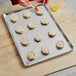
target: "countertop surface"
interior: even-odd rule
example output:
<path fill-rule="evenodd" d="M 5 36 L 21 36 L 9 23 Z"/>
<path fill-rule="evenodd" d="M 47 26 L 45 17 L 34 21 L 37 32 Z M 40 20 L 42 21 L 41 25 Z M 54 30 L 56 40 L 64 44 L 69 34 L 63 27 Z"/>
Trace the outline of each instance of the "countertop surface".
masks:
<path fill-rule="evenodd" d="M 76 0 L 65 0 L 68 5 L 70 8 L 74 13 L 76 16 Z"/>
<path fill-rule="evenodd" d="M 21 6 L 17 5 L 9 7 L 4 8 L 0 8 L 0 76 L 43 76 L 56 71 L 66 68 L 71 66 L 76 65 L 76 16 L 73 14 L 64 1 L 65 0 L 49 0 L 48 7 L 49 8 L 54 4 L 59 4 L 61 8 L 58 12 L 53 12 L 51 11 L 54 17 L 59 24 L 62 29 L 69 39 L 73 45 L 74 47 L 73 52 L 71 52 L 62 56 L 56 57 L 58 58 L 51 59 L 47 61 L 40 63 L 30 67 L 24 67 L 20 58 L 17 52 L 17 50 L 9 33 L 5 23 L 2 17 L 2 15 L 3 13 L 11 11 L 22 8 Z"/>

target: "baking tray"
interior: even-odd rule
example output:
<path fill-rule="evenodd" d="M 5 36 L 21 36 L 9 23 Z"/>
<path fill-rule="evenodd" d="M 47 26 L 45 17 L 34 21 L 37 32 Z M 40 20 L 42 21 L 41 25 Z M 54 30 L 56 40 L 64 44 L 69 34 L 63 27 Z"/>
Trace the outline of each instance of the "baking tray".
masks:
<path fill-rule="evenodd" d="M 8 28 L 11 35 L 16 46 L 18 52 L 24 65 L 26 66 L 30 66 L 37 63 L 53 58 L 64 54 L 72 51 L 73 49 L 73 47 L 71 43 L 66 36 L 58 24 L 55 20 L 51 13 L 48 9 L 46 5 L 44 4 L 38 4 L 37 6 L 43 9 L 44 15 L 40 16 L 37 16 L 34 10 L 32 9 L 34 8 L 28 7 L 18 10 L 14 11 L 3 14 L 3 17 Z M 28 60 L 26 56 L 28 51 L 30 50 L 31 49 L 35 50 L 36 56 L 35 60 L 31 61 Z M 24 26 L 26 31 L 21 35 L 16 34 L 14 30 L 14 29 L 16 25 L 20 25 Z M 20 38 L 25 36 L 28 37 L 30 41 L 30 45 L 27 47 L 22 46 L 20 43 Z M 46 46 L 47 44 L 51 50 L 50 54 L 47 56 L 42 55 L 40 50 L 42 46 Z M 37 43 L 33 40 L 33 38 L 36 32 L 42 33 L 41 34 L 43 38 L 41 42 Z M 27 24 L 29 21 L 33 21 L 36 22 L 37 26 L 34 30 L 28 30 L 27 28 Z M 54 38 L 49 38 L 47 34 L 50 27 L 50 29 L 52 28 L 56 30 L 57 34 Z M 32 12 L 32 17 L 29 19 L 25 20 L 22 15 L 25 10 L 28 10 Z M 56 42 L 59 40 L 63 40 L 65 44 L 64 48 L 62 49 L 61 50 L 56 48 Z M 10 19 L 9 18 L 11 14 L 15 14 L 18 15 L 18 20 L 15 24 L 10 22 Z M 46 26 L 42 26 L 40 22 L 40 19 L 43 18 L 45 18 L 43 17 L 48 18 L 49 22 L 50 23 Z"/>

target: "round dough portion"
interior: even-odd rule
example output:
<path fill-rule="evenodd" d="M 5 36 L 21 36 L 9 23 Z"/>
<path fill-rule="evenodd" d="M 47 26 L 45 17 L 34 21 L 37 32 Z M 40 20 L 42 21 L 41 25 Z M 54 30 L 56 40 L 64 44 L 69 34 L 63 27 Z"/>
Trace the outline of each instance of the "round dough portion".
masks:
<path fill-rule="evenodd" d="M 10 21 L 14 23 L 18 21 L 18 16 L 14 14 L 13 13 L 10 17 Z"/>
<path fill-rule="evenodd" d="M 48 32 L 48 34 L 51 38 L 52 37 L 56 36 L 56 31 L 54 29 L 50 29 Z"/>
<path fill-rule="evenodd" d="M 34 35 L 34 39 L 36 42 L 40 42 L 42 38 L 40 33 L 36 33 L 35 37 Z"/>
<path fill-rule="evenodd" d="M 43 55 L 47 55 L 51 52 L 50 51 L 49 47 L 47 47 L 45 46 L 41 48 L 41 52 Z"/>
<path fill-rule="evenodd" d="M 22 38 L 21 39 L 21 44 L 25 46 L 29 45 L 29 41 L 28 38 L 24 37 Z"/>
<path fill-rule="evenodd" d="M 15 32 L 19 34 L 22 34 L 24 31 L 24 27 L 20 26 L 16 26 L 15 28 Z"/>
<path fill-rule="evenodd" d="M 26 11 L 23 13 L 23 17 L 27 19 L 28 18 L 30 18 L 31 14 L 31 12 L 30 11 Z"/>
<path fill-rule="evenodd" d="M 33 51 L 31 51 L 27 53 L 27 57 L 30 61 L 35 59 L 35 52 Z"/>
<path fill-rule="evenodd" d="M 28 28 L 32 30 L 33 29 L 37 26 L 36 25 L 34 22 L 29 22 L 27 26 Z"/>
<path fill-rule="evenodd" d="M 41 16 L 42 14 L 43 16 L 43 10 L 40 8 L 39 7 L 37 12 L 36 10 L 36 14 Z"/>
<path fill-rule="evenodd" d="M 42 18 L 41 21 L 42 26 L 43 25 L 47 25 L 49 22 L 47 18 Z"/>
<path fill-rule="evenodd" d="M 64 41 L 60 41 L 62 40 L 58 41 L 57 40 L 56 46 L 58 49 L 62 49 L 64 46 Z"/>

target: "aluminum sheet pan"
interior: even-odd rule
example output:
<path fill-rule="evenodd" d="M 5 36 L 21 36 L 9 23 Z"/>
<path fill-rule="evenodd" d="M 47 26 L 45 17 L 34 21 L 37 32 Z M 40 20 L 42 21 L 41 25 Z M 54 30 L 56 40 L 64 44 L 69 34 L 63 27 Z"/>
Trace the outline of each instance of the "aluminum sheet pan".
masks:
<path fill-rule="evenodd" d="M 61 28 L 60 28 L 58 24 L 53 17 L 51 13 L 48 9 L 46 5 L 42 4 L 38 4 L 37 6 L 43 9 L 44 15 L 40 16 L 36 15 L 35 11 L 31 8 L 29 7 L 24 8 L 19 10 L 14 11 L 3 14 L 3 17 L 5 21 L 11 35 L 16 46 L 18 52 L 21 58 L 24 65 L 26 66 L 30 66 L 37 63 L 53 58 L 61 55 L 72 51 L 73 50 L 73 46 L 72 45 L 66 36 L 63 32 Z M 14 29 L 16 25 L 21 25 L 25 27 L 25 30 L 23 34 L 19 35 L 16 33 L 15 33 Z M 30 45 L 26 47 L 22 46 L 20 43 L 20 38 L 22 37 L 28 37 L 30 41 Z M 31 61 L 30 62 L 27 58 L 27 52 L 32 50 L 33 50 L 34 50 L 36 54 L 36 56 L 35 60 Z M 41 54 L 41 47 L 43 46 L 47 46 L 45 45 L 49 46 L 49 47 L 51 51 L 49 55 L 45 56 Z M 30 21 L 34 21 L 37 25 L 35 29 L 33 30 L 28 30 L 27 27 L 27 23 Z M 36 32 L 39 32 L 42 36 L 42 41 L 38 43 L 34 41 L 34 40 L 33 38 Z M 53 38 L 49 38 L 48 35 L 48 30 L 52 28 L 55 29 L 57 33 L 57 35 Z M 27 19 L 27 20 L 23 18 L 23 12 L 26 10 L 28 10 L 32 12 L 32 14 L 31 18 Z M 63 49 L 60 49 L 62 50 L 56 48 L 56 42 L 59 40 L 63 40 L 65 44 Z M 10 15 L 12 14 L 16 14 L 18 17 L 18 21 L 15 23 L 10 22 Z M 44 17 L 48 19 L 49 20 L 49 24 L 46 26 L 42 26 L 40 22 L 41 19 L 44 18 Z"/>

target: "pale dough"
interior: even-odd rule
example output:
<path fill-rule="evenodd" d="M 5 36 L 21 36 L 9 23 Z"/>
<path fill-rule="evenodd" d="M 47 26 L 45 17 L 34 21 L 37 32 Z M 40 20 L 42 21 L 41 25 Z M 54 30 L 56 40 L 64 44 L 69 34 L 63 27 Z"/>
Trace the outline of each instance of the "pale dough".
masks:
<path fill-rule="evenodd" d="M 40 42 L 42 38 L 40 33 L 36 33 L 34 37 L 34 39 L 36 42 Z"/>
<path fill-rule="evenodd" d="M 36 14 L 39 15 L 43 15 L 43 10 L 40 8 L 39 7 L 37 12 L 36 10 Z"/>
<path fill-rule="evenodd" d="M 10 17 L 10 21 L 14 23 L 18 21 L 18 16 L 14 14 L 13 13 Z"/>
<path fill-rule="evenodd" d="M 41 21 L 42 26 L 43 25 L 47 25 L 49 22 L 47 18 L 42 18 Z"/>
<path fill-rule="evenodd" d="M 48 34 L 51 38 L 52 37 L 56 36 L 56 31 L 54 29 L 50 29 L 48 32 Z"/>
<path fill-rule="evenodd" d="M 23 13 L 23 17 L 26 18 L 30 18 L 31 16 L 31 12 L 30 11 L 26 11 Z"/>
<path fill-rule="evenodd" d="M 32 30 L 33 29 L 37 26 L 36 25 L 34 22 L 29 22 L 27 26 L 28 28 Z"/>
<path fill-rule="evenodd" d="M 24 31 L 24 27 L 22 26 L 16 26 L 15 28 L 15 32 L 19 34 L 22 34 Z"/>
<path fill-rule="evenodd" d="M 49 47 L 45 46 L 41 48 L 41 52 L 43 55 L 47 55 L 51 52 L 50 51 Z"/>
<path fill-rule="evenodd" d="M 21 44 L 25 46 L 29 45 L 29 39 L 25 37 L 24 37 L 22 38 L 21 39 Z"/>
<path fill-rule="evenodd" d="M 27 53 L 27 57 L 30 61 L 35 59 L 35 52 L 33 51 L 31 51 Z"/>
<path fill-rule="evenodd" d="M 62 49 L 64 46 L 64 41 L 60 41 L 62 40 L 58 41 L 57 40 L 56 46 L 58 49 Z"/>

